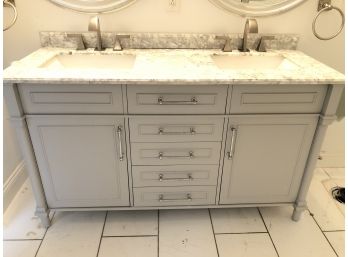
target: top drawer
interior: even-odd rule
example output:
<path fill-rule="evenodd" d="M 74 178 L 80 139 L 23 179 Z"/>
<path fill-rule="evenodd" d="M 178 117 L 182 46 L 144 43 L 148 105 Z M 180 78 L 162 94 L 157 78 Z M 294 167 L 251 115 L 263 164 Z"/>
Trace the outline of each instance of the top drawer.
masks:
<path fill-rule="evenodd" d="M 230 112 L 231 114 L 240 113 L 320 113 L 326 95 L 327 87 L 326 85 L 239 85 L 233 86 Z"/>
<path fill-rule="evenodd" d="M 66 113 L 73 114 L 81 114 L 85 113 L 94 114 L 123 114 L 122 90 L 120 85 L 116 85 L 38 85 L 19 85 L 19 91 L 22 101 L 24 112 L 28 114 L 62 114 Z"/>
<path fill-rule="evenodd" d="M 225 110 L 227 94 L 227 86 L 215 86 L 199 85 L 193 86 L 177 85 L 179 86 L 163 85 L 148 86 L 140 85 L 129 85 L 127 88 L 128 108 L 128 112 L 134 114 L 224 114 Z"/>

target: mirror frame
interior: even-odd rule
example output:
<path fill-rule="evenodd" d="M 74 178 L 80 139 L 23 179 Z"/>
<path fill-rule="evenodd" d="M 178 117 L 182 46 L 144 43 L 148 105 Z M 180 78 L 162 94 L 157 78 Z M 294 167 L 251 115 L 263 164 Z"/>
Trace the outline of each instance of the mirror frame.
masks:
<path fill-rule="evenodd" d="M 287 11 L 293 8 L 306 1 L 307 0 L 285 0 L 280 3 L 273 3 L 265 6 L 249 5 L 241 2 L 237 0 L 208 0 L 213 4 L 227 11 L 238 14 L 244 17 L 247 16 L 253 17 L 268 16 L 282 13 Z"/>
<path fill-rule="evenodd" d="M 98 7 L 98 6 L 94 7 L 88 6 L 90 7 L 83 6 L 83 4 L 79 4 L 73 3 L 77 1 L 63 0 L 48 0 L 52 3 L 60 7 L 66 8 L 72 10 L 83 13 L 95 14 L 112 12 L 120 10 L 125 8 L 135 3 L 138 0 L 117 0 L 115 3 L 102 5 Z"/>

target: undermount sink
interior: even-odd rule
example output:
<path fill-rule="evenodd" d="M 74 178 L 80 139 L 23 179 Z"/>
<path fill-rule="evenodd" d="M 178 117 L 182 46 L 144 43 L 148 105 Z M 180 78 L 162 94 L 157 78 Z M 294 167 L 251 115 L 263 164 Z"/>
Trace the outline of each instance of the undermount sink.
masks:
<path fill-rule="evenodd" d="M 131 69 L 134 65 L 135 60 L 136 56 L 128 54 L 120 55 L 113 54 L 107 55 L 80 54 L 66 55 L 58 55 L 50 59 L 39 67 L 42 68 L 65 69 Z"/>
<path fill-rule="evenodd" d="M 221 69 L 252 69 L 256 70 L 285 68 L 283 69 L 294 68 L 298 66 L 281 55 L 272 55 L 268 56 L 264 55 L 211 55 L 212 59 L 217 67 Z"/>

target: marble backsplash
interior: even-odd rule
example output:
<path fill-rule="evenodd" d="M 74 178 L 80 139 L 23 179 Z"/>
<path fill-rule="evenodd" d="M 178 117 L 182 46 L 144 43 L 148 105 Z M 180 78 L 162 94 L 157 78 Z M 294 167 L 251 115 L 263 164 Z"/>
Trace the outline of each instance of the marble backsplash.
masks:
<path fill-rule="evenodd" d="M 119 38 L 120 43 L 124 49 L 222 49 L 226 41 L 222 39 L 216 39 L 216 36 L 228 36 L 231 40 L 232 48 L 237 49 L 241 46 L 243 34 L 181 34 L 159 33 L 130 33 L 132 34 L 109 32 L 102 32 L 102 44 L 104 48 L 113 48 L 115 44 L 115 37 L 118 35 L 130 35 L 130 38 Z M 76 48 L 77 44 L 76 38 L 68 37 L 67 34 L 81 34 L 86 48 L 95 48 L 97 40 L 95 32 L 40 32 L 41 47 Z M 299 36 L 295 34 L 273 34 L 274 38 L 273 40 L 266 40 L 265 43 L 267 49 L 279 50 L 296 50 L 299 39 Z M 255 49 L 262 35 L 267 35 L 265 34 L 248 34 L 248 48 Z"/>

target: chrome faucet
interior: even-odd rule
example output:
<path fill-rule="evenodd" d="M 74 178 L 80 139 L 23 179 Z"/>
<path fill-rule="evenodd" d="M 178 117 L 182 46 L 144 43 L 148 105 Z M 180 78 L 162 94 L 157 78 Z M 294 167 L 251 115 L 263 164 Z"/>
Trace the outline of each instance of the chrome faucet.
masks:
<path fill-rule="evenodd" d="M 258 25 L 256 19 L 247 19 L 245 25 L 244 31 L 243 38 L 242 48 L 238 49 L 242 52 L 249 52 L 249 49 L 247 47 L 248 34 L 251 33 L 258 33 Z"/>
<path fill-rule="evenodd" d="M 97 35 L 97 43 L 96 50 L 101 51 L 103 50 L 102 46 L 102 42 L 100 26 L 99 17 L 97 16 L 95 16 L 91 18 L 88 26 L 88 31 L 95 31 Z"/>

